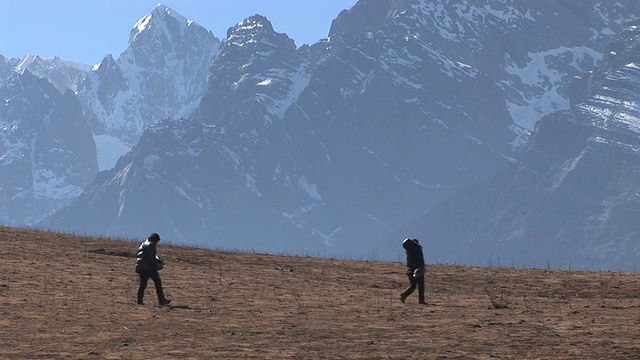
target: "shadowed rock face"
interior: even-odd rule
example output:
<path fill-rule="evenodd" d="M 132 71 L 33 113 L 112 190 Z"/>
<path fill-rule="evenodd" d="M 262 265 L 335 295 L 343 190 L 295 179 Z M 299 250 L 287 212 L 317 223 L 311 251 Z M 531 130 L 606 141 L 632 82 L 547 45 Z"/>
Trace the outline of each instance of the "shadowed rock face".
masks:
<path fill-rule="evenodd" d="M 610 29 L 620 30 L 622 22 L 638 14 L 636 4 L 624 9 L 598 2 L 598 13 L 586 13 L 550 0 L 527 4 L 488 1 L 480 5 L 463 2 L 392 1 L 388 2 L 362 1 L 333 21 L 328 39 L 298 49 L 285 34 L 276 33 L 266 17 L 252 16 L 232 27 L 215 55 L 206 92 L 195 114 L 181 119 L 161 121 L 147 129 L 137 146 L 110 171 L 100 174 L 76 202 L 41 224 L 50 228 L 124 236 L 156 229 L 176 241 L 215 247 L 246 247 L 258 250 L 315 252 L 321 255 L 348 253 L 363 256 L 392 256 L 387 250 L 371 249 L 372 243 L 462 189 L 478 184 L 511 167 L 538 118 L 557 109 L 569 109 L 569 79 L 594 68 Z"/>
<path fill-rule="evenodd" d="M 432 245 L 432 256 L 438 256 L 441 260 L 486 263 L 490 259 L 500 259 L 504 265 L 543 265 L 547 262 L 556 267 L 598 267 L 635 270 L 640 247 L 635 239 L 640 232 L 640 223 L 636 219 L 640 204 L 640 114 L 637 105 L 640 100 L 640 69 L 636 64 L 640 61 L 640 32 L 637 26 L 631 26 L 621 33 L 608 48 L 606 57 L 587 82 L 586 99 L 569 110 L 555 113 L 542 119 L 523 154 L 511 169 L 482 185 L 467 190 L 440 205 L 402 230 L 423 235 Z"/>
<path fill-rule="evenodd" d="M 47 80 L 35 76 L 28 70 L 24 70 L 19 73 L 13 73 L 0 88 L 0 98 L 4 100 L 0 110 L 2 125 L 0 133 L 0 200 L 2 204 L 0 208 L 0 219 L 7 224 L 32 224 L 51 214 L 80 194 L 84 188 L 90 183 L 97 172 L 97 163 L 95 147 L 91 132 L 84 117 L 80 103 L 75 95 L 69 91 L 62 94 Z"/>

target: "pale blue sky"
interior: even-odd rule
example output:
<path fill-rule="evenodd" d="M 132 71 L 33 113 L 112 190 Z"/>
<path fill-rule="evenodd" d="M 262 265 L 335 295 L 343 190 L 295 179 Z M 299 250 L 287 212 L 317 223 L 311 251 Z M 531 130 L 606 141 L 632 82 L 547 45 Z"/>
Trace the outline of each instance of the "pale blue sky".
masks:
<path fill-rule="evenodd" d="M 254 14 L 264 15 L 272 22 L 275 31 L 285 33 L 295 41 L 296 45 L 311 44 L 327 36 L 332 20 L 336 18 L 340 11 L 352 7 L 358 0 L 132 0 L 0 0 L 0 53 L 6 57 L 18 57 L 29 54 L 51 57 L 55 56 L 88 64 L 99 63 L 106 54 L 110 53 L 117 57 L 127 46 L 130 31 L 135 22 L 152 11 L 159 2 L 208 29 L 218 38 L 224 39 L 228 28 Z"/>

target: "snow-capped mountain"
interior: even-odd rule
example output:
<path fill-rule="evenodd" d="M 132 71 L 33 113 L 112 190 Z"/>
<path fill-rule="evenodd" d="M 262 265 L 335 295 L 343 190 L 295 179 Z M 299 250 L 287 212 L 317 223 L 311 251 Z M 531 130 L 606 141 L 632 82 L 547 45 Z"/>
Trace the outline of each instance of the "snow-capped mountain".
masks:
<path fill-rule="evenodd" d="M 207 74 L 220 41 L 208 31 L 165 6 L 159 4 L 152 12 L 134 25 L 128 46 L 116 61 L 109 55 L 99 64 L 93 67 L 60 58 L 45 59 L 32 55 L 16 58 L 0 57 L 0 91 L 2 100 L 0 114 L 0 180 L 0 188 L 5 206 L 0 211 L 0 223 L 17 226 L 32 225 L 68 203 L 82 192 L 99 170 L 113 167 L 117 159 L 131 148 L 148 125 L 164 118 L 177 118 L 194 110 L 206 90 Z M 59 144 L 42 145 L 46 135 L 53 137 Z M 92 138 L 84 139 L 87 128 Z"/>
<path fill-rule="evenodd" d="M 570 79 L 594 68 L 603 55 L 605 43 L 630 20 L 638 19 L 640 5 L 634 2 L 577 1 L 440 1 L 400 0 L 383 2 L 362 0 L 334 20 L 327 38 L 311 46 L 298 47 L 284 34 L 275 33 L 266 17 L 252 16 L 232 27 L 217 51 L 210 72 L 208 88 L 196 112 L 177 121 L 167 120 L 150 126 L 135 147 L 109 172 L 102 172 L 77 200 L 41 224 L 49 228 L 105 235 L 138 236 L 154 229 L 173 241 L 208 246 L 385 257 L 390 253 L 371 253 L 371 243 L 460 190 L 482 182 L 511 167 L 538 118 L 555 110 L 569 109 Z M 100 66 L 118 69 L 113 59 Z"/>
<path fill-rule="evenodd" d="M 97 141 L 101 170 L 108 169 L 115 165 L 115 160 L 137 143 L 143 131 L 150 125 L 159 120 L 187 115 L 197 107 L 206 90 L 209 69 L 220 42 L 211 32 L 164 5 L 158 4 L 150 14 L 140 19 L 132 28 L 128 46 L 116 60 L 110 54 L 91 70 L 78 91 Z"/>
<path fill-rule="evenodd" d="M 90 70 L 90 66 L 85 64 L 63 59 L 57 57 L 51 58 L 42 58 L 37 55 L 29 55 L 19 58 L 6 58 L 0 55 L 0 87 L 9 79 L 13 77 L 14 73 L 18 73 L 26 69 L 34 75 L 46 79 L 50 82 L 62 93 L 69 89 L 75 92 L 86 76 L 87 72 Z"/>
<path fill-rule="evenodd" d="M 584 97 L 571 101 L 576 104 L 569 110 L 553 113 L 540 121 L 525 151 L 512 169 L 479 186 L 468 189 L 441 204 L 396 233 L 409 233 L 424 237 L 432 259 L 470 263 L 527 266 L 548 266 L 568 268 L 595 268 L 637 270 L 640 245 L 637 240 L 640 229 L 636 216 L 640 210 L 640 64 L 640 22 L 621 32 L 608 48 L 601 64 L 585 82 Z"/>

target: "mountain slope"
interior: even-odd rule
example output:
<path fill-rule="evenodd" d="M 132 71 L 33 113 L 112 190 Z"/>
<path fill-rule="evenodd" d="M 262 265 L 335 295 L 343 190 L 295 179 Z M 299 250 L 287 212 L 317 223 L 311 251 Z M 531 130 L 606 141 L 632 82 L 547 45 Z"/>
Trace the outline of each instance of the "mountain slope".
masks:
<path fill-rule="evenodd" d="M 635 239 L 640 231 L 639 224 L 634 217 L 640 209 L 640 132 L 640 112 L 637 105 L 640 101 L 640 56 L 640 30 L 636 24 L 622 32 L 608 48 L 608 55 L 587 82 L 586 97 L 570 110 L 554 113 L 541 120 L 525 152 L 512 169 L 478 188 L 470 189 L 439 206 L 401 231 L 421 236 L 431 244 L 434 255 L 441 260 L 480 263 L 490 258 L 521 265 L 545 261 L 556 267 L 598 267 L 620 269 L 635 269 L 640 248 Z"/>
<path fill-rule="evenodd" d="M 253 16 L 231 28 L 214 58 L 208 88 L 196 112 L 178 121 L 166 120 L 149 128 L 136 147 L 109 172 L 101 174 L 76 202 L 41 224 L 46 227 L 67 231 L 124 236 L 156 229 L 175 241 L 221 247 L 249 247 L 257 250 L 280 251 L 286 249 L 371 256 L 371 243 L 460 190 L 483 181 L 510 167 L 528 136 L 528 126 L 553 109 L 569 107 L 569 78 L 594 68 L 612 29 L 620 29 L 623 22 L 637 18 L 639 5 L 593 1 L 586 8 L 573 1 L 509 2 L 488 1 L 476 3 L 412 1 L 361 1 L 334 21 L 328 37 L 312 46 L 297 47 L 285 34 L 278 34 L 263 16 Z M 516 117 L 514 105 L 529 109 Z M 387 251 L 372 256 L 389 256 Z"/>

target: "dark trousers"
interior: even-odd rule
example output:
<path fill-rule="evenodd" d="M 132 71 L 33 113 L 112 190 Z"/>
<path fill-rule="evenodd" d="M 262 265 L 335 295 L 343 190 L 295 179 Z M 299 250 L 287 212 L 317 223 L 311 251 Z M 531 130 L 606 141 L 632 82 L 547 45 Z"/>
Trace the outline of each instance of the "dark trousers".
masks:
<path fill-rule="evenodd" d="M 165 298 L 159 274 L 157 270 L 151 271 L 142 271 L 138 272 L 140 278 L 140 282 L 138 291 L 137 296 L 137 302 L 142 305 L 143 301 L 144 293 L 150 278 L 153 280 L 158 298 L 159 303 L 164 302 Z"/>
<path fill-rule="evenodd" d="M 418 290 L 419 303 L 425 303 L 425 280 L 423 276 L 416 278 L 413 277 L 413 273 L 407 274 L 407 275 L 410 282 L 410 286 L 402 293 L 403 297 L 405 298 L 412 294 L 417 286 Z"/>

